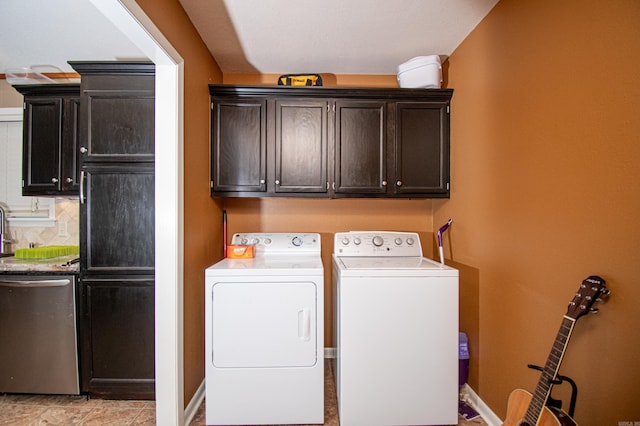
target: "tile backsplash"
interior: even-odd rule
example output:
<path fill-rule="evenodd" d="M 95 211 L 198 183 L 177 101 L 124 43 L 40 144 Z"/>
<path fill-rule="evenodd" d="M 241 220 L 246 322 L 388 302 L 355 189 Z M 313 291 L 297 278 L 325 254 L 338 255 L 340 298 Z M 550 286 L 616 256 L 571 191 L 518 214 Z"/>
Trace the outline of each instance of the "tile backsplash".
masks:
<path fill-rule="evenodd" d="M 10 237 L 13 241 L 12 250 L 29 247 L 32 242 L 35 246 L 56 245 L 79 245 L 79 204 L 78 200 L 61 199 L 56 199 L 55 206 L 55 226 L 51 227 L 32 227 L 16 226 L 9 229 Z"/>

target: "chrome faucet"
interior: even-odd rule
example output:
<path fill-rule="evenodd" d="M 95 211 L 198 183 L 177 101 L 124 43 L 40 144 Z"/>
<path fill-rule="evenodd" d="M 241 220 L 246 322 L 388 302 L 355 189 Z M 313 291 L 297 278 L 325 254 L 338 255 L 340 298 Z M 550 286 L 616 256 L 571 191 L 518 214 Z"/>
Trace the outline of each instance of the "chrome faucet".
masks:
<path fill-rule="evenodd" d="M 6 211 L 0 203 L 0 254 L 5 253 L 5 244 L 9 244 L 13 241 L 5 238 L 6 234 Z"/>

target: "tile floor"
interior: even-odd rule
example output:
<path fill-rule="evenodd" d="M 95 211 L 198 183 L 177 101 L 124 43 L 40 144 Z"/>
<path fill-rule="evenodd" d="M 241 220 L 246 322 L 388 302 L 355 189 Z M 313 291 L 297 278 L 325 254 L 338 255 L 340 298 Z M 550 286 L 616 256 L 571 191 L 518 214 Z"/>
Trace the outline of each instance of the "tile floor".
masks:
<path fill-rule="evenodd" d="M 115 425 L 155 425 L 155 401 L 121 401 L 90 399 L 80 396 L 42 395 L 8 395 L 0 395 L 0 425 L 25 426 L 48 425 Z"/>
<path fill-rule="evenodd" d="M 94 399 L 89 399 L 79 396 L 38 395 L 18 395 L 6 394 L 0 396 L 0 425 L 22 426 L 51 425 L 101 425 L 123 426 L 146 425 L 155 425 L 155 401 L 121 401 Z M 332 364 L 327 362 L 325 370 L 325 426 L 339 426 L 337 404 Z M 202 403 L 189 426 L 205 426 L 205 407 Z M 458 426 L 487 426 L 480 417 L 469 422 L 460 417 Z"/>

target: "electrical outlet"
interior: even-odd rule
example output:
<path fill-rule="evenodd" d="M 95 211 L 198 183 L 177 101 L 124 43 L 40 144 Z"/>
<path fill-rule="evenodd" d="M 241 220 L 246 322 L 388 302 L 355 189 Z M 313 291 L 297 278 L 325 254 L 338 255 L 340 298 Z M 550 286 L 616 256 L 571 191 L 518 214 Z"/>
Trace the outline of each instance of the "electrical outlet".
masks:
<path fill-rule="evenodd" d="M 68 236 L 67 223 L 68 222 L 59 222 L 58 225 L 58 236 Z"/>

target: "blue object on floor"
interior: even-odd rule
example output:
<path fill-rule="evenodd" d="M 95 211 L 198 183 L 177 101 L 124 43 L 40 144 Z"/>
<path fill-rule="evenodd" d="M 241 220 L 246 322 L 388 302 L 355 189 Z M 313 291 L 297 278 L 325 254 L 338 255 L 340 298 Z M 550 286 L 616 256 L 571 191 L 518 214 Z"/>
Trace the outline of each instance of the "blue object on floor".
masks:
<path fill-rule="evenodd" d="M 459 414 L 466 420 L 472 420 L 480 416 L 480 414 L 472 407 L 465 402 L 463 401 L 459 401 Z"/>
<path fill-rule="evenodd" d="M 468 340 L 466 335 L 464 332 L 460 332 L 459 335 L 459 386 L 462 387 L 466 383 L 468 379 L 469 367 L 469 359 Z"/>

